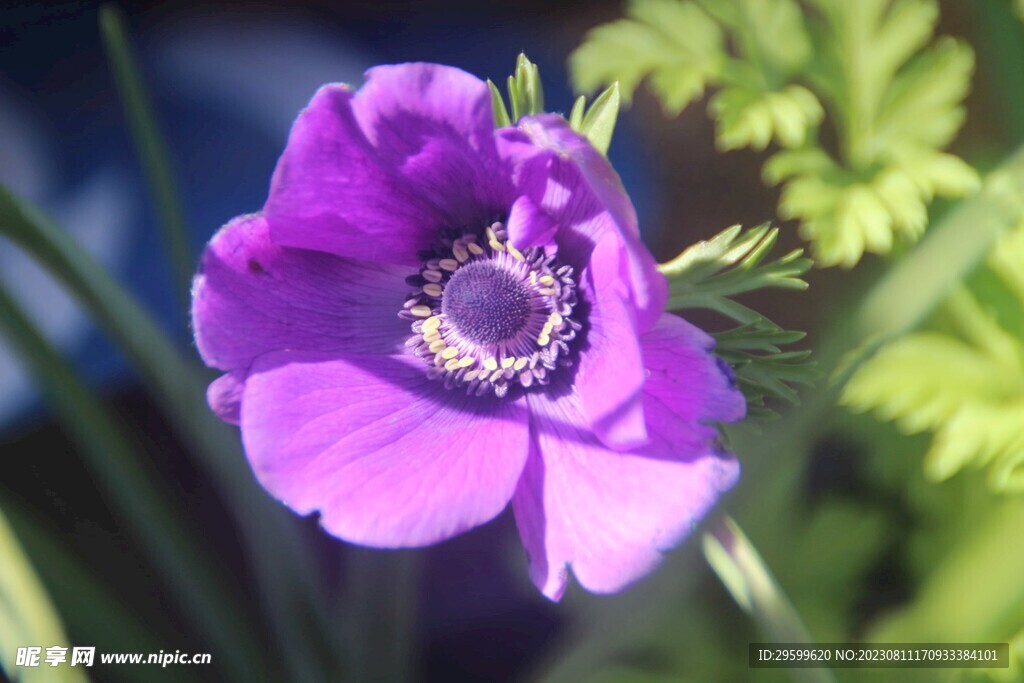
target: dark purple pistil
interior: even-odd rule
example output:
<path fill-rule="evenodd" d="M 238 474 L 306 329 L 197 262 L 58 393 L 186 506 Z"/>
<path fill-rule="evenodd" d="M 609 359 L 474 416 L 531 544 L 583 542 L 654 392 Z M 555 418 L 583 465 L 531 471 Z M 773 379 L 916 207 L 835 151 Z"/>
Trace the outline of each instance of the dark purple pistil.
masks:
<path fill-rule="evenodd" d="M 491 344 L 511 339 L 524 330 L 531 315 L 530 293 L 520 278 L 508 272 L 492 261 L 477 261 L 463 266 L 454 273 L 447 284 L 442 302 L 442 311 L 459 336 L 479 344 Z"/>

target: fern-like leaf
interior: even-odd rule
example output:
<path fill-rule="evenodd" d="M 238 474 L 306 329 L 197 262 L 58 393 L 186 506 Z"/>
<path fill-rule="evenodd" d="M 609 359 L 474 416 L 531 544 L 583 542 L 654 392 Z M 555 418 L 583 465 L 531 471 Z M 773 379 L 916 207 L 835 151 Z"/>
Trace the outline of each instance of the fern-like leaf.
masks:
<path fill-rule="evenodd" d="M 626 18 L 592 30 L 587 39 L 570 57 L 570 65 L 578 90 L 591 91 L 618 80 L 624 100 L 628 102 L 641 82 L 647 79 L 669 115 L 677 115 L 692 101 L 702 96 L 707 81 L 715 77 L 722 68 L 723 36 L 720 27 L 698 5 L 670 0 L 634 0 L 628 5 Z"/>
<path fill-rule="evenodd" d="M 807 351 L 790 351 L 783 348 L 804 338 L 804 332 L 786 330 L 731 298 L 739 294 L 766 288 L 804 289 L 808 286 L 800 277 L 811 267 L 811 260 L 802 257 L 802 250 L 795 250 L 773 261 L 765 261 L 778 238 L 778 229 L 763 225 L 744 232 L 739 225 L 728 228 L 711 239 L 693 245 L 659 269 L 669 279 L 670 295 L 667 307 L 672 310 L 701 308 L 714 311 L 740 324 L 715 335 L 716 341 L 715 353 L 733 369 L 739 386 L 747 398 L 748 414 L 753 417 L 768 417 L 776 415 L 765 403 L 775 398 L 798 404 L 798 397 L 794 385 L 810 383 L 815 374 Z"/>
<path fill-rule="evenodd" d="M 925 459 L 925 473 L 934 480 L 942 480 L 968 466 L 988 468 L 990 482 L 995 489 L 1024 491 L 1024 339 L 1004 329 L 966 289 L 960 289 L 948 298 L 943 311 L 960 332 L 960 337 L 934 331 L 917 333 L 888 344 L 854 373 L 842 392 L 841 401 L 855 411 L 873 410 L 880 419 L 894 421 L 901 430 L 910 433 L 934 431 L 932 446 Z M 1024 318 L 1024 275 L 1020 275 L 1024 257 L 1024 225 L 1002 240 L 989 258 L 987 267 L 1005 287 L 1014 319 Z"/>
<path fill-rule="evenodd" d="M 866 252 L 888 254 L 896 240 L 915 241 L 926 229 L 929 205 L 936 196 L 956 197 L 970 193 L 980 185 L 977 173 L 967 163 L 944 151 L 964 121 L 962 102 L 969 88 L 974 56 L 968 45 L 949 37 L 932 40 L 939 10 L 935 0 L 720 0 L 644 0 L 630 5 L 629 18 L 594 29 L 570 60 L 576 85 L 585 90 L 619 78 L 630 93 L 646 76 L 668 113 L 675 113 L 709 86 L 717 89 L 708 102 L 719 149 L 782 147 L 765 165 L 764 178 L 770 184 L 783 184 L 778 215 L 799 221 L 801 235 L 811 243 L 811 253 L 820 265 L 853 267 Z M 819 141 L 819 129 L 827 114 L 838 136 L 838 149 L 827 151 Z M 692 85 L 683 98 L 656 85 L 672 81 L 672 75 Z M 664 47 L 677 38 L 680 45 L 700 45 L 700 51 Z M 689 16 L 702 17 L 684 28 L 678 22 Z"/>

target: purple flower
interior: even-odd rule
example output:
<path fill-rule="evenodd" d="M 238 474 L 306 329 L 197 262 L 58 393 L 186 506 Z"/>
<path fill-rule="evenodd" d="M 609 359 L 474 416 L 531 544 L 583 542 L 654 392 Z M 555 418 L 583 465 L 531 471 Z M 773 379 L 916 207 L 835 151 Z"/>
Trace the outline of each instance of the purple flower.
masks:
<path fill-rule="evenodd" d="M 663 313 L 667 287 L 639 236 L 634 209 L 608 162 L 558 116 L 528 116 L 516 127 L 494 131 L 488 87 L 459 69 L 427 64 L 375 67 L 358 93 L 336 84 L 322 87 L 298 118 L 274 174 L 263 213 L 235 218 L 209 244 L 194 286 L 193 316 L 196 342 L 206 364 L 226 372 L 209 386 L 209 403 L 221 418 L 238 424 L 253 471 L 267 490 L 301 515 L 319 511 L 324 529 L 351 542 L 380 547 L 422 546 L 440 541 L 495 518 L 511 501 L 536 585 L 553 600 L 562 596 L 570 566 L 581 585 L 595 592 L 614 592 L 649 571 L 737 478 L 738 464 L 718 447 L 714 422 L 742 418 L 745 400 L 710 353 L 712 339 L 678 317 Z"/>

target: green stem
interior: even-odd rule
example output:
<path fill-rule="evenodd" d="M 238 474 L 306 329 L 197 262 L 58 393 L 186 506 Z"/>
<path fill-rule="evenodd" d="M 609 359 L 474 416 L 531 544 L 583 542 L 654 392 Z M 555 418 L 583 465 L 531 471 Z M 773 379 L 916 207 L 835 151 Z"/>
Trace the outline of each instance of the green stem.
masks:
<path fill-rule="evenodd" d="M 813 643 L 811 637 L 799 615 L 747 537 L 733 520 L 727 518 L 714 524 L 711 532 L 704 536 L 704 554 L 708 563 L 738 604 L 751 618 L 770 641 L 776 643 Z M 835 683 L 834 677 L 828 668 L 794 668 L 789 670 L 792 678 L 799 683 Z"/>
<path fill-rule="evenodd" d="M 114 5 L 103 5 L 99 11 L 100 31 L 108 59 L 143 170 L 159 214 L 162 235 L 182 311 L 188 311 L 188 296 L 194 265 L 190 253 L 178 190 L 171 169 L 170 159 L 151 103 L 146 93 L 125 31 L 122 13 Z"/>

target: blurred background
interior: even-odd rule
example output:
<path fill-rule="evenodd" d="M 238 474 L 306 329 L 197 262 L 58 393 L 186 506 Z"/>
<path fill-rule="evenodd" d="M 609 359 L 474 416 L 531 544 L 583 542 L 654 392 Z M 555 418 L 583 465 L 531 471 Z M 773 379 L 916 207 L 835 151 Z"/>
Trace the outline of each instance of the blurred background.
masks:
<path fill-rule="evenodd" d="M 122 5 L 127 27 L 170 151 L 193 260 L 221 223 L 260 207 L 293 119 L 321 83 L 337 81 L 359 84 L 365 68 L 380 63 L 427 61 L 451 64 L 501 84 L 522 50 L 541 68 L 549 111 L 567 112 L 574 99 L 565 64 L 590 28 L 623 15 L 619 0 L 497 3 L 428 0 L 421 2 L 153 2 Z M 705 564 L 696 537 L 674 552 L 656 574 L 618 596 L 590 596 L 573 585 L 559 605 L 548 602 L 532 585 L 510 511 L 493 522 L 441 545 L 413 552 L 366 551 L 348 546 L 320 531 L 315 520 L 287 518 L 286 532 L 311 549 L 308 559 L 324 579 L 319 598 L 338 622 L 314 648 L 346 662 L 348 681 L 401 677 L 425 681 L 601 680 L 686 681 L 786 680 L 784 673 L 746 669 L 747 643 L 761 638 Z M 937 485 L 923 481 L 920 460 L 929 436 L 903 436 L 890 426 L 825 404 L 809 417 L 767 423 L 737 436 L 737 454 L 750 474 L 723 505 L 738 518 L 819 641 L 870 638 L 883 620 L 920 596 L 929 563 L 939 563 L 988 511 L 988 495 L 973 472 Z M 43 209 L 140 300 L 178 345 L 191 355 L 191 335 L 162 249 L 157 222 L 100 39 L 97 2 L 14 3 L 0 5 L 0 182 Z M 82 458 L 66 427 L 52 418 L 20 356 L 0 336 L 0 502 L 64 620 L 70 641 L 124 651 L 217 651 L 193 624 Z M 125 359 L 63 290 L 16 246 L 0 238 L 0 282 L 124 424 L 183 521 L 233 584 L 241 615 L 270 654 L 263 680 L 301 680 L 276 658 L 283 645 L 276 624 L 264 617 L 266 576 L 255 566 L 229 504 L 132 373 Z M 609 154 L 638 210 L 645 239 L 661 262 L 732 224 L 752 225 L 775 219 L 779 193 L 761 182 L 762 155 L 750 150 L 719 153 L 703 101 L 672 120 L 643 88 L 621 116 Z M 981 169 L 991 168 L 1024 139 L 1024 29 L 1002 0 L 944 1 L 938 32 L 965 38 L 978 54 L 966 125 L 951 149 Z M 813 269 L 808 292 L 763 292 L 743 301 L 784 327 L 808 332 L 805 348 L 817 348 L 834 322 L 886 266 L 870 256 L 854 271 Z M 174 671 L 109 667 L 88 670 L 91 680 L 224 680 L 216 666 Z M 1024 626 L 1018 604 L 1006 617 L 1007 629 L 977 635 L 1004 642 Z M 792 224 L 783 223 L 780 252 L 802 245 Z M 898 680 L 882 669 L 863 680 Z M 931 207 L 934 221 L 949 208 L 941 203 Z M 716 318 L 698 316 L 697 322 L 714 329 Z M 926 670 L 912 680 L 937 680 Z"/>

